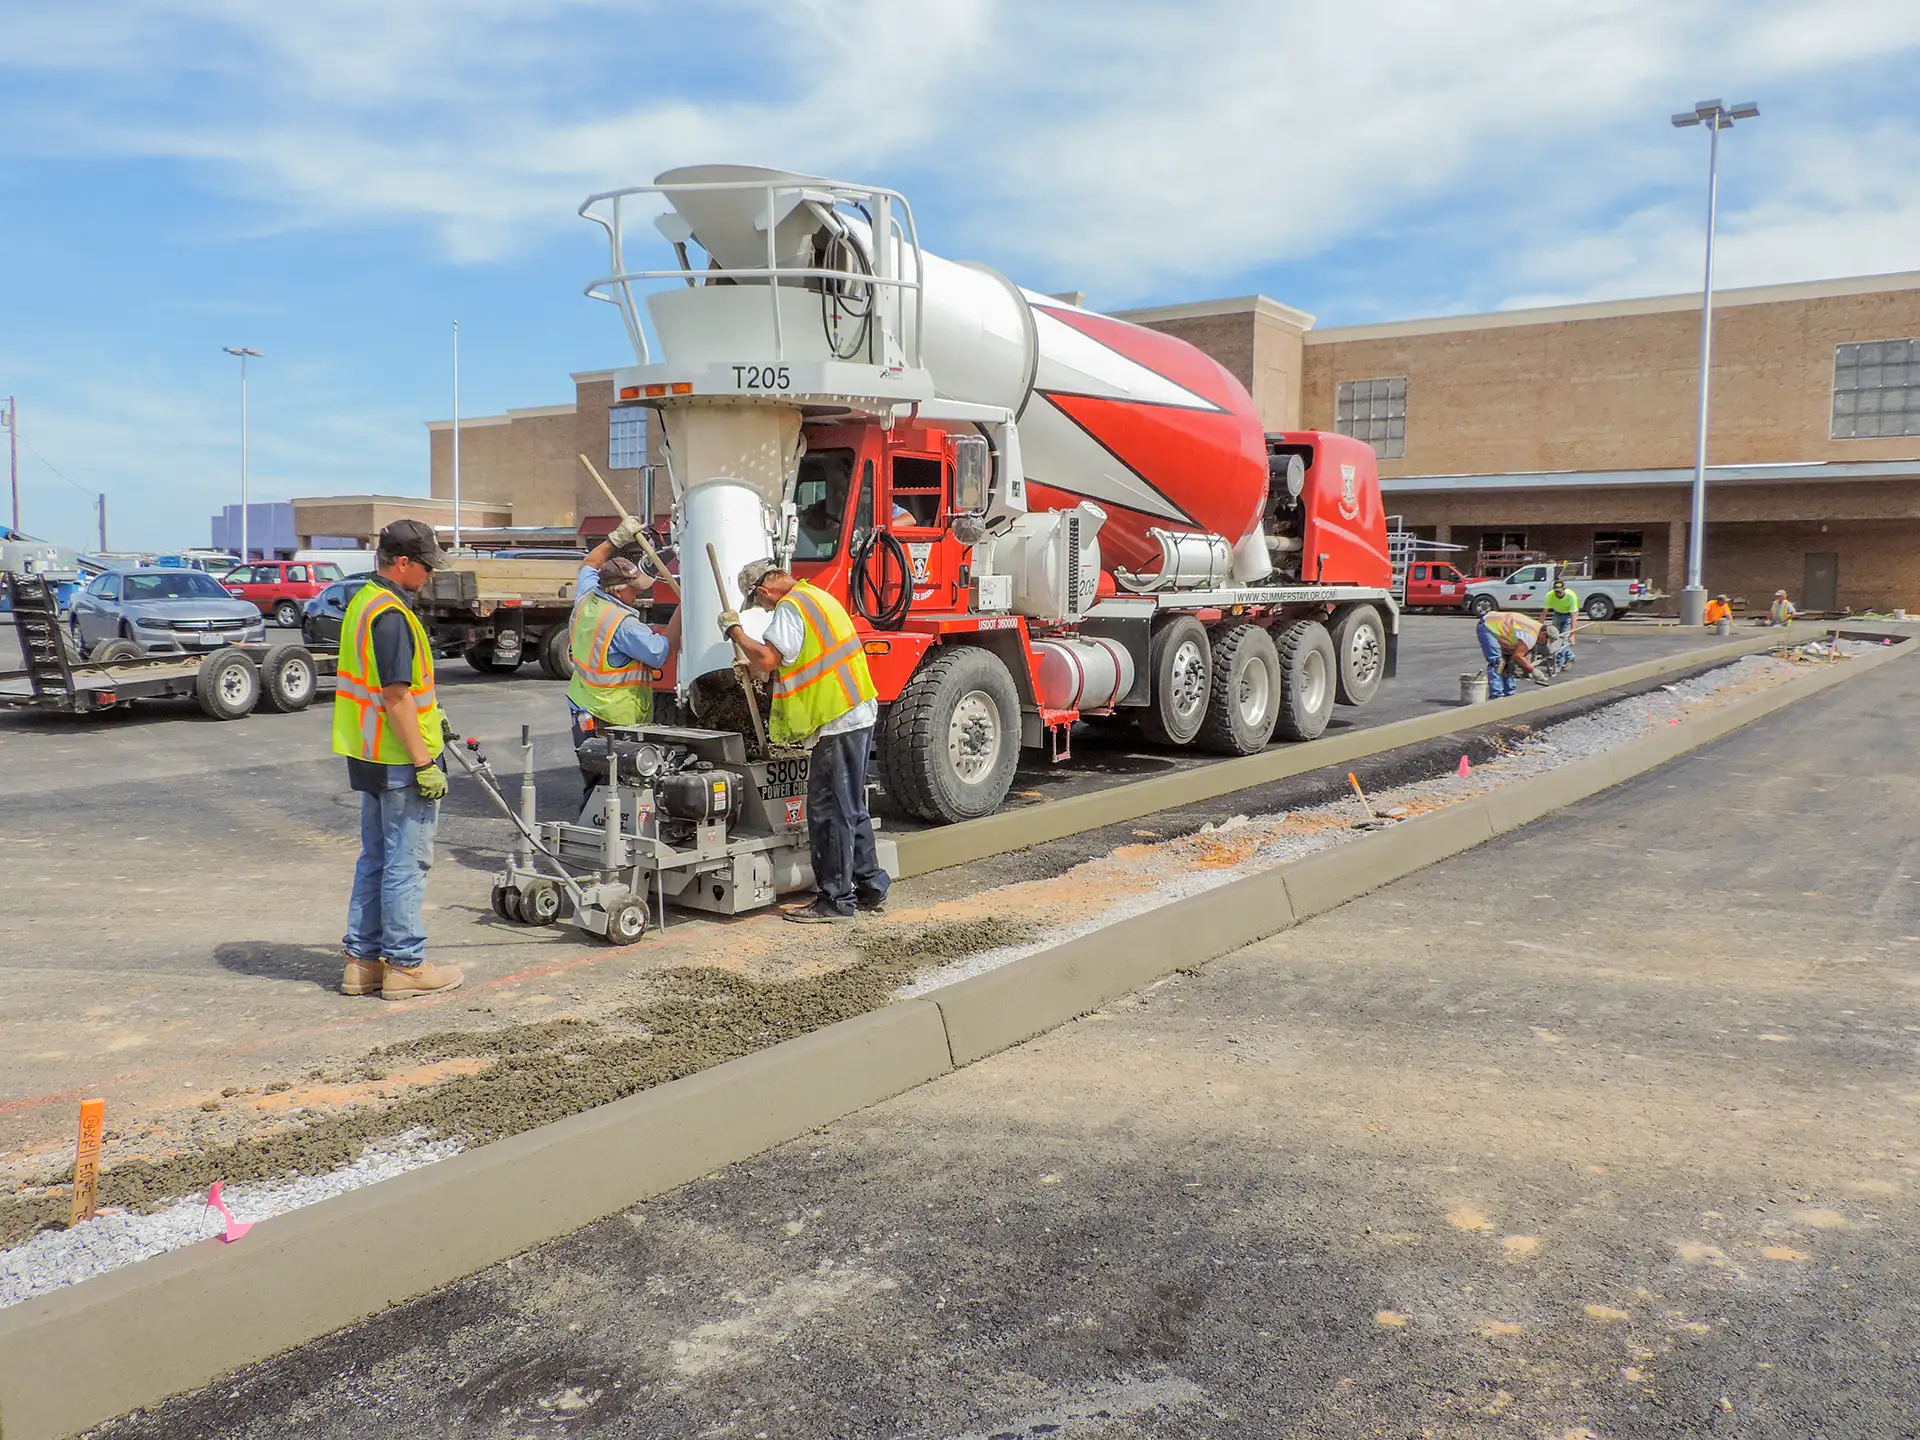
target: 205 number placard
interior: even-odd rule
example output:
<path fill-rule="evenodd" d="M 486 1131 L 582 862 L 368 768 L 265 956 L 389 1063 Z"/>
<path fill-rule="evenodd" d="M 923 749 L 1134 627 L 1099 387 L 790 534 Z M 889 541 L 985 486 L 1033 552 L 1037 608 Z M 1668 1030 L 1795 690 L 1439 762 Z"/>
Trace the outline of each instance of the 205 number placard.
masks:
<path fill-rule="evenodd" d="M 765 365 L 737 364 L 732 367 L 736 388 L 743 389 L 783 391 L 791 388 L 790 368 L 785 365 Z"/>

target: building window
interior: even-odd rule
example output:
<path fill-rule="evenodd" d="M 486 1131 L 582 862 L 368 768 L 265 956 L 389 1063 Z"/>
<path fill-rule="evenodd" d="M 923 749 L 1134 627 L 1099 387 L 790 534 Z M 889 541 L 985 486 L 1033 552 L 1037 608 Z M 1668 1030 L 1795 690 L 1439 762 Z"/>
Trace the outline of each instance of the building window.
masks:
<path fill-rule="evenodd" d="M 647 410 L 639 406 L 612 407 L 609 412 L 609 440 L 608 463 L 613 469 L 639 469 L 647 465 Z"/>
<path fill-rule="evenodd" d="M 1644 531 L 1594 531 L 1592 547 L 1592 573 L 1595 579 L 1643 579 Z"/>
<path fill-rule="evenodd" d="M 1846 344 L 1836 347 L 1831 437 L 1836 439 L 1920 436 L 1920 339 L 1900 339 Z"/>
<path fill-rule="evenodd" d="M 1382 459 L 1405 458 L 1405 448 L 1408 380 L 1404 377 L 1337 382 L 1335 431 L 1368 442 Z"/>

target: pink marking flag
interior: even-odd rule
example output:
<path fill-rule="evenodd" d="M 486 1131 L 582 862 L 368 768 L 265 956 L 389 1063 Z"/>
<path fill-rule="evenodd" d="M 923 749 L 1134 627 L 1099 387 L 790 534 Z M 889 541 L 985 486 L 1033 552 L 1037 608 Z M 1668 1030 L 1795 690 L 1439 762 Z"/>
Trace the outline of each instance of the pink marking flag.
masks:
<path fill-rule="evenodd" d="M 224 1181 L 216 1181 L 211 1186 L 208 1199 L 208 1205 L 219 1212 L 226 1222 L 226 1228 L 223 1234 L 218 1237 L 223 1243 L 231 1244 L 243 1237 L 252 1227 L 252 1222 L 240 1222 L 233 1215 L 221 1197 Z"/>
<path fill-rule="evenodd" d="M 1468 777 L 1471 771 L 1470 761 L 1464 753 L 1460 759 L 1457 773 L 1460 778 L 1464 778 Z"/>

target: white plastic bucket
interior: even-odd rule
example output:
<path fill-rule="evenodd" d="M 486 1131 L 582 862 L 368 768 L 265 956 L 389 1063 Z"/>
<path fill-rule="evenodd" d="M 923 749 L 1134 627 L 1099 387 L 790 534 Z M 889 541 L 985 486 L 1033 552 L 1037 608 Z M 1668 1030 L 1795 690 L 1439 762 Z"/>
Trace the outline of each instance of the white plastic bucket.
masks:
<path fill-rule="evenodd" d="M 1488 697 L 1488 677 L 1485 671 L 1476 671 L 1460 675 L 1461 705 L 1470 705 L 1485 702 Z"/>

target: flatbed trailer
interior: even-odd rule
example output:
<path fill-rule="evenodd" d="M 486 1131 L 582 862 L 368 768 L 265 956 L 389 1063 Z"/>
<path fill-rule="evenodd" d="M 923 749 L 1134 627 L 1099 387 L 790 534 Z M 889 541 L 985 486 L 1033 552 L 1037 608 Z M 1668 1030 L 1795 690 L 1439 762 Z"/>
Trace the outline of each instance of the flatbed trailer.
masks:
<path fill-rule="evenodd" d="M 201 655 L 144 656 L 129 640 L 106 641 L 88 661 L 74 656 L 60 622 L 54 589 L 38 575 L 5 575 L 4 584 L 25 669 L 0 672 L 0 707 L 80 715 L 110 710 L 140 700 L 192 698 L 209 717 L 222 720 L 240 719 L 259 706 L 285 713 L 306 709 L 319 692 L 321 682 L 334 679 L 337 656 L 315 655 L 299 642 L 225 646 Z"/>

